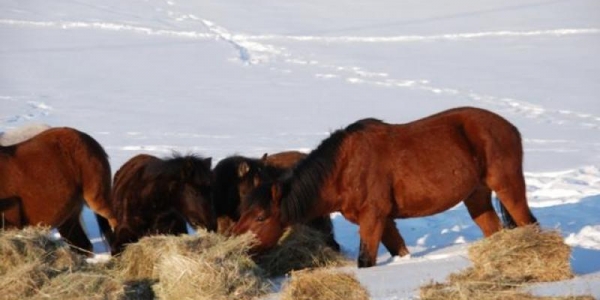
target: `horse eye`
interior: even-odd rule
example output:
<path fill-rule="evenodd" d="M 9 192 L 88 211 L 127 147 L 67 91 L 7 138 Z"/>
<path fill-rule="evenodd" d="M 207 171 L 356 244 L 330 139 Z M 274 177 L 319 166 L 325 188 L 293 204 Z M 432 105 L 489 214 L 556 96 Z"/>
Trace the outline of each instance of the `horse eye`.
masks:
<path fill-rule="evenodd" d="M 266 219 L 267 218 L 263 215 L 261 215 L 257 217 L 256 218 L 255 220 L 259 222 L 264 222 Z"/>

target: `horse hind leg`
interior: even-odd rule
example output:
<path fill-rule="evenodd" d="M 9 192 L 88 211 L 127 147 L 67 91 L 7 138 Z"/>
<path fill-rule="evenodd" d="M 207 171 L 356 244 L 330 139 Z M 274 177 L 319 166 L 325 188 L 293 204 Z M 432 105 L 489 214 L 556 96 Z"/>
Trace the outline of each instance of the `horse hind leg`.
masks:
<path fill-rule="evenodd" d="M 496 193 L 502 206 L 504 206 L 502 212 L 507 214 L 506 219 L 513 223 L 505 224 L 509 227 L 522 226 L 537 223 L 536 219 L 533 215 L 527 203 L 525 182 L 522 173 L 520 173 L 513 176 L 501 176 L 502 181 L 499 181 L 500 178 L 495 178 L 488 184 Z"/>
<path fill-rule="evenodd" d="M 93 247 L 80 222 L 79 213 L 74 213 L 69 217 L 59 226 L 57 228 L 62 237 L 70 244 L 75 251 L 83 254 L 89 256 L 93 256 Z"/>
<path fill-rule="evenodd" d="M 487 237 L 500 230 L 502 226 L 497 214 L 493 207 L 491 197 L 491 190 L 486 186 L 479 186 L 464 202 L 471 217 L 481 230 L 484 236 Z"/>

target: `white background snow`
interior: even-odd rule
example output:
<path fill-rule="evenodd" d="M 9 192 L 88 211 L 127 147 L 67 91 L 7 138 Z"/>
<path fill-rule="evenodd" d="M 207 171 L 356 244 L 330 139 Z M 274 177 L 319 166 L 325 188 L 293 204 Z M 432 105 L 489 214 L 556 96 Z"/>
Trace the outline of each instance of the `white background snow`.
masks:
<path fill-rule="evenodd" d="M 405 123 L 454 106 L 478 106 L 505 116 L 520 129 L 524 139 L 526 177 L 530 206 L 543 227 L 559 229 L 573 249 L 572 264 L 578 278 L 558 284 L 541 284 L 532 289 L 537 294 L 591 293 L 600 298 L 600 97 L 600 3 L 596 0 L 413 1 L 405 0 L 342 1 L 302 0 L 270 1 L 167 0 L 0 0 L 0 132 L 33 123 L 75 127 L 92 135 L 108 150 L 113 172 L 136 153 L 148 153 L 164 156 L 174 151 L 212 156 L 215 162 L 232 154 L 252 156 L 292 149 L 309 151 L 331 132 L 361 118 L 373 117 L 394 123 Z M 412 253 L 412 258 L 394 261 L 381 249 L 378 266 L 366 269 L 347 268 L 356 273 L 375 299 L 406 299 L 418 296 L 418 286 L 469 266 L 466 251 L 468 244 L 483 237 L 461 204 L 454 209 L 432 217 L 396 221 Z M 357 227 L 335 214 L 336 235 L 349 257 L 356 257 L 358 245 Z M 95 227 L 88 228 L 97 237 Z M 104 251 L 99 242 L 96 251 Z"/>

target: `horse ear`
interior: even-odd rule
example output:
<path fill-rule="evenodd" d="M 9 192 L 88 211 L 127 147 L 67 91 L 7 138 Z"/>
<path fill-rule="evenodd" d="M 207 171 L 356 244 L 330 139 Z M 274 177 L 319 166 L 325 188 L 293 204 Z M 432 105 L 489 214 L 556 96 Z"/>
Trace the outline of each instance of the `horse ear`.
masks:
<path fill-rule="evenodd" d="M 268 153 L 264 153 L 262 157 L 261 158 L 261 159 L 264 163 L 267 159 L 268 155 Z"/>
<path fill-rule="evenodd" d="M 238 167 L 238 177 L 241 178 L 245 176 L 250 170 L 250 167 L 246 161 L 242 162 L 241 162 Z"/>
<path fill-rule="evenodd" d="M 203 163 L 210 169 L 212 164 L 212 157 L 208 157 L 208 158 L 203 159 Z"/>
<path fill-rule="evenodd" d="M 275 206 L 275 207 L 279 208 L 280 203 L 282 196 L 282 189 L 280 184 L 278 183 L 273 183 L 271 187 L 271 195 L 273 203 Z"/>

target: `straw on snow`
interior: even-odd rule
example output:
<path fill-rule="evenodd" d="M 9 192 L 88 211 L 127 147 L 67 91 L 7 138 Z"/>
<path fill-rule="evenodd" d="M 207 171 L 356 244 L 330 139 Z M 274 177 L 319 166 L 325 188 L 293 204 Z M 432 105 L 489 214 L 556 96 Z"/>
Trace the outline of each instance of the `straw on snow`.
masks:
<path fill-rule="evenodd" d="M 565 244 L 559 232 L 547 230 L 542 230 L 536 226 L 532 225 L 514 229 L 501 231 L 487 238 L 477 242 L 469 247 L 469 256 L 474 266 L 460 273 L 451 274 L 447 283 L 432 283 L 421 287 L 421 299 L 437 300 L 446 299 L 501 299 L 505 300 L 520 299 L 541 299 L 528 293 L 519 292 L 519 288 L 530 282 L 542 282 L 563 280 L 574 277 L 570 265 L 570 247 Z M 594 299 L 588 296 L 570 296 L 568 297 L 555 297 L 543 299 Z"/>
<path fill-rule="evenodd" d="M 281 297 L 282 300 L 362 300 L 369 299 L 369 292 L 360 283 L 356 278 L 354 274 L 334 271 L 330 269 L 318 269 L 314 270 L 292 271 L 290 280 L 284 286 Z"/>

